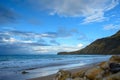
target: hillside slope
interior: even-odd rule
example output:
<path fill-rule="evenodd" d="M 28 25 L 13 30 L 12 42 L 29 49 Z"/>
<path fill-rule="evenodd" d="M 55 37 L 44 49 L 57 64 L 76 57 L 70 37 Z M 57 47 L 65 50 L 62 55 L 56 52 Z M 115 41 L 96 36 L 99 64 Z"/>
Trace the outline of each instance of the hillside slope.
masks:
<path fill-rule="evenodd" d="M 89 45 L 82 49 L 77 51 L 71 52 L 60 52 L 57 54 L 65 54 L 63 55 L 70 54 L 101 54 L 99 55 L 104 54 L 120 54 L 120 31 L 117 32 L 117 33 L 109 37 L 98 39 Z"/>

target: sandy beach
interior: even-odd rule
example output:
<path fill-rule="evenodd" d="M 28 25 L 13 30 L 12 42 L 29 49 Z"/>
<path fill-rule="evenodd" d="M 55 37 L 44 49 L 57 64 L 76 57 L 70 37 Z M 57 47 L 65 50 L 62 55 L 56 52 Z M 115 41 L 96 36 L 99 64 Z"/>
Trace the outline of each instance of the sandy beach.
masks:
<path fill-rule="evenodd" d="M 98 63 L 102 61 L 104 61 L 108 59 L 109 59 L 110 56 L 106 56 L 94 55 L 95 56 L 87 55 L 67 55 L 69 56 L 63 55 L 56 55 L 50 54 L 52 55 L 37 55 L 23 56 L 25 55 L 21 56 L 5 56 L 3 57 L 2 55 L 3 58 L 1 58 L 2 60 L 0 64 L 0 75 L 1 73 L 0 78 L 0 80 L 24 80 L 36 78 L 41 78 L 41 79 L 44 78 L 43 80 L 45 80 L 47 77 L 48 76 L 50 80 L 51 80 L 50 76 L 47 75 L 50 75 L 55 74 L 60 70 L 66 70 L 71 71 L 72 69 L 72 72 L 77 71 L 79 71 L 75 69 L 86 67 L 88 66 L 85 66 L 89 64 L 89 66 L 94 63 Z M 6 59 L 7 61 L 4 61 L 4 57 L 6 57 Z M 8 61 L 7 59 L 9 58 L 9 59 Z M 17 67 L 18 66 L 20 67 Z"/>
<path fill-rule="evenodd" d="M 73 74 L 79 72 L 81 70 L 89 69 L 93 67 L 94 67 L 100 63 L 95 63 L 93 64 L 85 65 L 80 67 L 80 68 L 71 69 L 67 70 L 69 71 Z M 47 76 L 41 77 L 30 79 L 27 80 L 54 80 L 54 79 L 56 75 L 57 74 L 51 74 L 53 75 L 49 75 Z"/>
<path fill-rule="evenodd" d="M 42 77 L 31 79 L 29 80 L 120 80 L 120 56 L 112 56 L 108 61 L 104 61 L 99 63 L 98 61 L 98 63 L 90 64 L 83 66 L 79 68 L 68 70 L 60 70 L 55 74 L 43 77 Z"/>

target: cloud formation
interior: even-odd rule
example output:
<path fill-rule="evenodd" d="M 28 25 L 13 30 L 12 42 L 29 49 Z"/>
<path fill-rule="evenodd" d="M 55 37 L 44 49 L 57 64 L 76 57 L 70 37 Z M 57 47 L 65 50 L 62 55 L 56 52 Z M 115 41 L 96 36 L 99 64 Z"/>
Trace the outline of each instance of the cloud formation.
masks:
<path fill-rule="evenodd" d="M 18 16 L 18 14 L 14 12 L 11 8 L 4 6 L 0 4 L 0 24 L 4 24 L 14 22 Z"/>
<path fill-rule="evenodd" d="M 46 32 L 40 35 L 43 37 L 56 38 L 67 38 L 73 36 L 74 34 L 78 34 L 79 33 L 77 29 L 67 29 L 63 27 L 60 27 L 57 31 L 53 32 Z"/>
<path fill-rule="evenodd" d="M 37 52 L 50 53 L 62 52 L 66 51 L 71 52 L 69 51 L 74 51 L 82 49 L 84 47 L 83 44 L 79 43 L 81 44 L 75 45 L 64 45 L 52 46 L 42 47 L 38 47 L 34 48 Z"/>
<path fill-rule="evenodd" d="M 105 20 L 106 17 L 104 16 L 105 12 L 106 12 L 112 9 L 118 5 L 119 4 L 119 0 L 51 0 L 53 1 L 47 0 L 39 0 L 33 1 L 35 0 L 29 0 L 28 2 L 32 4 L 32 6 L 33 4 L 35 8 L 41 9 L 41 8 L 45 10 L 49 11 L 49 14 L 52 15 L 58 14 L 59 16 L 70 17 L 84 17 L 83 23 L 97 22 L 100 21 Z"/>
<path fill-rule="evenodd" d="M 31 40 L 38 39 L 36 40 L 40 41 L 44 42 L 42 38 L 48 38 L 52 39 L 61 38 L 66 38 L 74 36 L 74 34 L 78 34 L 78 31 L 75 29 L 69 29 L 71 30 L 60 27 L 57 31 L 51 32 L 36 33 L 34 32 L 27 32 L 23 31 L 13 30 L 1 31 L 0 33 L 0 37 L 2 37 L 6 38 L 4 37 L 8 38 L 13 37 L 18 39 L 27 40 Z"/>
<path fill-rule="evenodd" d="M 105 30 L 119 30 L 120 29 L 120 25 L 109 24 L 107 25 L 106 25 L 102 28 Z"/>
<path fill-rule="evenodd" d="M 31 32 L 26 33 L 28 32 L 16 31 L 1 31 L 0 34 L 0 53 L 3 54 L 10 54 L 8 55 L 13 54 L 31 54 L 36 53 L 33 48 L 33 47 L 42 46 L 50 46 L 50 45 L 42 41 L 41 42 L 41 38 L 40 41 L 38 37 L 39 43 L 34 37 L 35 33 L 29 33 Z M 31 34 L 31 38 L 30 36 Z M 35 39 L 32 39 L 33 38 Z"/>
<path fill-rule="evenodd" d="M 50 40 L 50 43 L 57 45 L 60 45 L 60 43 L 55 40 Z"/>
<path fill-rule="evenodd" d="M 25 10 L 30 9 L 32 9 L 34 11 L 41 10 L 39 11 L 43 10 L 47 12 L 51 15 L 55 15 L 56 14 L 63 17 L 78 17 L 83 18 L 83 23 L 86 24 L 84 23 L 98 22 L 102 21 L 106 19 L 105 12 L 106 12 L 115 8 L 120 2 L 119 0 L 51 0 L 53 1 L 47 0 L 28 0 L 24 1 L 20 0 L 10 0 L 10 2 L 11 2 L 18 5 L 22 8 L 27 9 Z M 10 8 L 5 6 L 6 5 L 0 5 L 0 23 L 6 23 L 15 21 L 18 16 L 18 14 Z M 37 20 L 28 20 L 28 22 L 32 24 L 39 25 L 41 22 Z"/>
<path fill-rule="evenodd" d="M 57 41 L 57 39 L 64 39 L 64 40 L 68 38 L 69 37 L 73 37 L 74 35 L 75 34 L 79 32 L 75 29 L 68 30 L 61 28 L 56 31 L 54 32 L 35 33 L 33 32 L 27 32 L 15 30 L 1 31 L 0 34 L 0 53 L 3 54 L 1 53 L 10 54 L 21 54 L 19 53 L 24 54 L 22 53 L 26 54 L 41 53 L 49 53 L 63 51 L 72 51 L 80 49 L 84 46 L 81 44 L 74 46 L 76 45 L 64 45 Z"/>

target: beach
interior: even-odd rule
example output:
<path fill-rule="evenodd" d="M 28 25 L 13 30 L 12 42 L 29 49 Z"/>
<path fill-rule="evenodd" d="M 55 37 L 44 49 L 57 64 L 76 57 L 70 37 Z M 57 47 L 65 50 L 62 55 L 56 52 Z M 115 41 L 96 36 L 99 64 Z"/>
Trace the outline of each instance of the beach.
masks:
<path fill-rule="evenodd" d="M 30 56 L 26 55 L 27 56 L 23 55 L 25 56 L 0 56 L 1 57 L 0 60 L 1 61 L 0 64 L 0 80 L 24 80 L 40 78 L 42 80 L 43 78 L 43 80 L 47 79 L 48 76 L 50 80 L 51 79 L 55 76 L 53 74 L 57 73 L 60 70 L 69 70 L 71 71 L 72 69 L 72 72 L 79 71 L 79 69 L 84 68 L 88 66 L 92 65 L 96 63 L 98 63 L 109 59 L 110 55 L 106 56 L 102 55 L 28 55 Z"/>
<path fill-rule="evenodd" d="M 80 68 L 73 69 L 69 70 L 60 70 L 55 74 L 43 77 L 36 78 L 30 79 L 28 80 L 119 80 L 120 78 L 120 56 L 117 55 L 116 57 L 115 55 L 113 56 L 108 60 L 98 63 L 91 64 L 85 65 Z"/>
<path fill-rule="evenodd" d="M 71 69 L 67 70 L 69 71 L 73 74 L 79 72 L 81 70 L 89 69 L 93 67 L 94 67 L 100 63 L 95 63 L 93 64 L 85 65 L 80 67 L 80 68 Z M 53 75 L 43 76 L 45 77 L 40 77 L 29 79 L 27 80 L 54 80 L 54 79 L 56 75 L 57 74 L 51 74 Z"/>
<path fill-rule="evenodd" d="M 120 80 L 120 22 L 120 0 L 0 0 L 0 80 Z"/>

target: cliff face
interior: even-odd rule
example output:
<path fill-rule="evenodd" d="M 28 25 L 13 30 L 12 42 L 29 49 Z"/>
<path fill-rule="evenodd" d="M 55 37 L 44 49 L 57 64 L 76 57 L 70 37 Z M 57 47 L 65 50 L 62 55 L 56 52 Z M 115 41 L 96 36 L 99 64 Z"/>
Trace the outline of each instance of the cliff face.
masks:
<path fill-rule="evenodd" d="M 71 52 L 60 52 L 57 54 L 101 54 L 99 55 L 104 54 L 120 54 L 120 31 L 117 32 L 117 33 L 109 37 L 104 38 L 100 39 L 98 39 L 89 45 L 82 49 L 77 51 Z"/>

